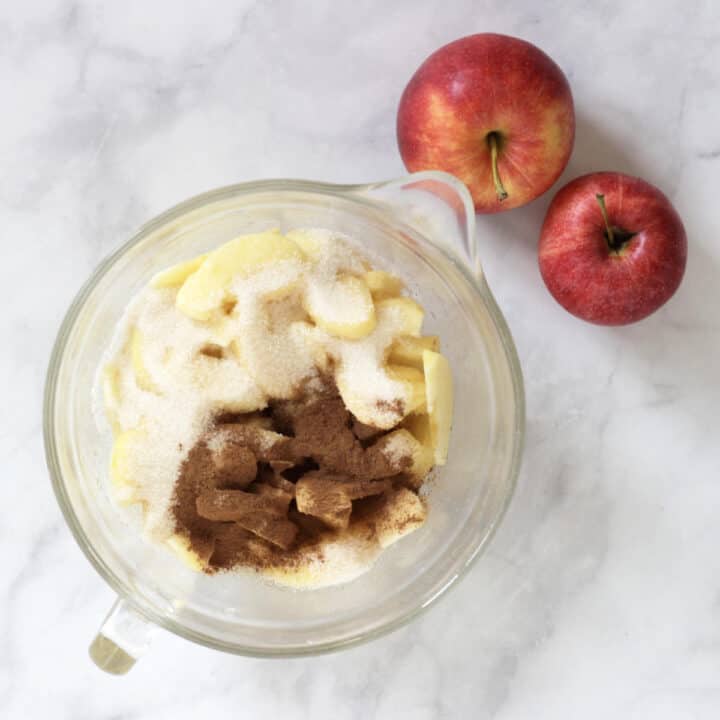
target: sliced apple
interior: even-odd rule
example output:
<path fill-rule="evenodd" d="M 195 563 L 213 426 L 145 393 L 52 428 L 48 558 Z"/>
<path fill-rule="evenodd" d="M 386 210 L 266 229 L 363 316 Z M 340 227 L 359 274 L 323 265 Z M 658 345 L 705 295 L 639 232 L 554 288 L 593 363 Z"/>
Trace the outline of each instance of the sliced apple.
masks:
<path fill-rule="evenodd" d="M 424 447 L 429 448 L 434 457 L 432 437 L 430 429 L 430 422 L 427 413 L 416 413 L 407 416 L 402 422 L 402 427 L 408 430 Z"/>
<path fill-rule="evenodd" d="M 360 422 L 384 429 L 390 429 L 396 426 L 409 412 L 423 412 L 426 404 L 426 396 L 423 373 L 417 369 L 403 366 L 390 366 L 380 367 L 371 362 L 364 363 L 359 371 L 356 366 L 351 373 L 343 366 L 342 362 L 336 370 L 335 378 L 338 389 L 346 407 Z M 358 393 L 357 380 L 357 372 L 366 378 L 366 390 Z M 378 400 L 378 392 L 389 401 L 388 407 L 379 411 Z M 397 408 L 392 400 L 397 398 L 403 401 Z M 403 385 L 402 391 L 398 391 L 396 383 Z"/>
<path fill-rule="evenodd" d="M 120 370 L 114 363 L 109 363 L 104 368 L 102 372 L 102 387 L 103 399 L 107 416 L 114 435 L 118 434 L 120 430 L 117 414 L 121 401 L 121 381 Z"/>
<path fill-rule="evenodd" d="M 230 341 L 229 346 L 230 349 L 235 358 L 243 365 L 243 359 L 242 346 L 240 340 L 236 338 Z"/>
<path fill-rule="evenodd" d="M 144 355 L 144 348 L 145 344 L 143 334 L 138 327 L 133 327 L 130 340 L 130 354 L 137 385 L 143 390 L 157 394 L 158 390 L 146 365 Z"/>
<path fill-rule="evenodd" d="M 145 435 L 141 430 L 133 429 L 121 433 L 115 439 L 111 453 L 110 468 L 110 479 L 114 497 L 120 505 L 128 505 L 137 501 L 136 494 L 137 482 L 135 478 L 135 464 L 133 459 L 139 443 L 144 439 Z"/>
<path fill-rule="evenodd" d="M 405 411 L 407 415 L 414 412 L 424 412 L 426 407 L 426 393 L 425 380 L 423 372 L 415 368 L 399 365 L 388 365 L 386 371 L 391 379 L 402 382 L 405 386 L 405 392 L 406 404 Z"/>
<path fill-rule="evenodd" d="M 419 487 L 434 465 L 434 454 L 432 448 L 423 444 L 408 430 L 404 428 L 399 428 L 382 437 L 378 442 L 384 454 L 390 457 L 408 455 L 412 458 L 412 464 L 406 472 L 414 482 L 415 486 Z"/>
<path fill-rule="evenodd" d="M 376 325 L 375 307 L 367 285 L 360 278 L 350 275 L 345 275 L 332 282 L 310 284 L 305 295 L 305 309 L 317 326 L 334 336 L 349 339 L 360 339 L 372 332 Z"/>
<path fill-rule="evenodd" d="M 357 385 L 357 376 L 341 366 L 335 369 L 335 380 L 345 407 L 361 422 L 365 424 L 388 430 L 394 427 L 402 418 L 399 409 L 388 408 L 387 412 L 378 413 L 377 397 L 371 391 L 359 392 Z M 369 378 L 367 387 L 372 388 L 379 385 L 387 385 L 388 378 L 387 374 L 383 368 L 367 366 L 364 370 Z"/>
<path fill-rule="evenodd" d="M 425 336 L 421 337 L 409 336 L 400 336 L 391 345 L 388 357 L 388 362 L 393 364 L 404 365 L 423 370 L 423 351 L 427 349 L 435 351 L 439 351 L 439 338 L 436 336 Z"/>
<path fill-rule="evenodd" d="M 382 548 L 386 548 L 420 527 L 426 519 L 427 511 L 421 499 L 413 492 L 406 488 L 397 488 L 387 493 L 385 504 L 375 520 L 376 531 L 379 544 Z"/>
<path fill-rule="evenodd" d="M 336 370 L 335 375 L 335 379 L 338 390 L 345 406 L 359 421 L 368 424 L 373 423 L 374 417 L 371 404 L 364 394 L 358 393 L 351 380 L 349 373 L 345 372 L 341 368 Z M 389 425 L 387 429 L 393 426 Z"/>
<path fill-rule="evenodd" d="M 202 392 L 208 403 L 215 408 L 234 413 L 243 413 L 256 411 L 266 406 L 267 398 L 253 374 L 251 363 L 253 357 L 244 343 L 240 348 L 233 342 L 228 349 L 219 346 L 207 345 L 200 349 L 194 357 L 190 367 L 196 391 Z M 236 354 L 237 350 L 241 353 L 240 359 Z"/>
<path fill-rule="evenodd" d="M 102 372 L 102 385 L 104 402 L 107 409 L 116 409 L 121 400 L 120 371 L 116 365 L 112 363 L 108 363 L 104 368 Z"/>
<path fill-rule="evenodd" d="M 378 270 L 372 270 L 364 274 L 363 278 L 369 289 L 374 300 L 378 301 L 387 298 L 399 296 L 405 287 L 403 282 L 397 277 L 387 272 Z"/>
<path fill-rule="evenodd" d="M 295 339 L 300 347 L 309 347 L 315 366 L 320 372 L 328 372 L 331 368 L 331 355 L 326 345 L 327 336 L 321 329 L 310 323 L 305 321 L 293 321 L 290 326 L 290 336 Z"/>
<path fill-rule="evenodd" d="M 211 322 L 209 329 L 211 336 L 213 342 L 223 347 L 228 347 L 235 337 L 236 331 L 235 324 L 231 321 L 234 319 L 227 315 L 221 315 Z"/>
<path fill-rule="evenodd" d="M 176 534 L 167 539 L 166 543 L 187 566 L 196 571 L 201 571 L 206 568 L 209 557 L 203 558 L 192 548 L 188 539 L 178 534 Z"/>
<path fill-rule="evenodd" d="M 179 287 L 187 280 L 187 278 L 199 268 L 207 257 L 207 253 L 178 264 L 157 273 L 151 280 L 150 283 L 152 287 L 160 289 L 162 288 Z"/>
<path fill-rule="evenodd" d="M 228 291 L 235 277 L 247 277 L 259 271 L 267 265 L 287 260 L 302 260 L 302 253 L 296 244 L 282 235 L 279 230 L 275 229 L 266 232 L 241 236 L 227 243 L 209 254 L 200 267 L 185 280 L 177 295 L 176 304 L 179 310 L 195 320 L 208 321 L 225 307 L 232 306 L 234 299 Z"/>
<path fill-rule="evenodd" d="M 327 246 L 328 242 L 327 233 L 316 230 L 304 229 L 295 229 L 290 231 L 286 234 L 286 238 L 295 243 L 300 249 L 305 257 L 310 260 L 316 260 L 321 256 L 323 249 Z"/>
<path fill-rule="evenodd" d="M 341 233 L 319 228 L 293 229 L 287 233 L 286 237 L 296 243 L 301 250 L 304 257 L 312 263 L 324 265 L 326 270 L 336 273 L 348 273 L 361 277 L 370 267 L 362 255 L 355 250 L 353 246 L 344 239 Z"/>
<path fill-rule="evenodd" d="M 309 377 L 314 373 L 313 352 L 294 329 L 293 325 L 282 327 L 272 328 L 265 307 L 256 307 L 244 316 L 239 337 L 239 361 L 256 387 L 262 390 L 262 397 L 266 400 L 265 396 L 280 399 L 289 399 L 297 390 L 298 379 Z"/>
<path fill-rule="evenodd" d="M 424 316 L 424 310 L 417 302 L 407 297 L 395 297 L 382 300 L 376 303 L 376 310 L 378 317 L 393 323 L 398 334 L 415 336 L 419 336 L 421 332 Z"/>
<path fill-rule="evenodd" d="M 454 402 L 452 373 L 447 359 L 439 353 L 429 350 L 423 350 L 423 357 L 426 395 L 430 430 L 436 465 L 442 465 L 446 464 L 451 429 Z"/>

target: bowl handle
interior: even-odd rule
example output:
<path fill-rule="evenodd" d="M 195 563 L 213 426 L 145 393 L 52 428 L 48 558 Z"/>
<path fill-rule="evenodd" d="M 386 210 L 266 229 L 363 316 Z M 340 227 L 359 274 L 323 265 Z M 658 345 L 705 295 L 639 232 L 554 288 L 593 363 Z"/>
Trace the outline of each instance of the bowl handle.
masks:
<path fill-rule="evenodd" d="M 419 232 L 436 245 L 460 259 L 478 279 L 483 280 L 482 269 L 478 257 L 474 206 L 469 191 L 461 181 L 449 174 L 437 171 L 425 171 L 411 174 L 397 179 L 354 188 L 355 192 L 377 202 L 391 206 L 392 211 L 408 225 Z"/>
<path fill-rule="evenodd" d="M 157 629 L 157 627 L 134 609 L 127 601 L 118 598 L 108 614 L 89 648 L 90 657 L 101 670 L 114 675 L 122 675 L 127 673 L 147 650 Z"/>

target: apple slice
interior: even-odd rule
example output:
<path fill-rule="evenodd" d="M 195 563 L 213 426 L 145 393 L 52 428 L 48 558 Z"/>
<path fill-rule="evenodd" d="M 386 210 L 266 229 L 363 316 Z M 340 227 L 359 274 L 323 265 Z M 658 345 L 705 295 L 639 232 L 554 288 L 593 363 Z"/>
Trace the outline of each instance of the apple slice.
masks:
<path fill-rule="evenodd" d="M 231 352 L 239 363 L 244 364 L 243 359 L 242 345 L 239 339 L 236 338 L 230 341 L 229 346 Z"/>
<path fill-rule="evenodd" d="M 103 398 L 105 405 L 108 410 L 115 410 L 121 402 L 121 393 L 120 370 L 118 366 L 112 363 L 108 363 L 103 369 L 102 374 L 102 382 Z"/>
<path fill-rule="evenodd" d="M 113 363 L 109 363 L 103 368 L 102 375 L 102 389 L 103 399 L 108 420 L 114 435 L 117 435 L 120 431 L 120 427 L 117 415 L 122 398 L 121 387 L 121 376 L 119 367 Z"/>
<path fill-rule="evenodd" d="M 400 336 L 391 345 L 388 357 L 388 362 L 393 364 L 404 365 L 423 370 L 423 351 L 426 349 L 435 351 L 439 351 L 439 338 L 436 336 L 425 336 L 421 337 L 409 336 Z"/>
<path fill-rule="evenodd" d="M 144 438 L 145 434 L 141 430 L 133 429 L 121 433 L 114 439 L 110 462 L 110 477 L 113 494 L 117 502 L 122 505 L 128 505 L 137 501 L 136 493 L 137 483 L 135 479 L 135 466 L 133 459 L 136 447 Z"/>
<path fill-rule="evenodd" d="M 306 258 L 314 261 L 320 258 L 329 241 L 327 231 L 322 231 L 306 229 L 293 229 L 286 234 L 286 238 L 296 244 L 300 249 Z"/>
<path fill-rule="evenodd" d="M 399 365 L 388 365 L 386 370 L 389 377 L 394 380 L 405 383 L 405 395 L 407 399 L 404 413 L 409 414 L 413 412 L 424 412 L 426 407 L 426 391 L 425 380 L 423 372 L 415 368 Z"/>
<path fill-rule="evenodd" d="M 362 276 L 369 268 L 365 260 L 345 239 L 341 233 L 319 228 L 292 229 L 285 236 L 297 245 L 301 250 L 304 257 L 312 263 L 324 265 L 325 269 L 335 273 L 347 273 Z"/>
<path fill-rule="evenodd" d="M 302 260 L 302 253 L 296 244 L 282 235 L 279 230 L 275 229 L 266 232 L 241 236 L 227 243 L 208 255 L 200 267 L 185 280 L 177 295 L 176 304 L 179 310 L 195 320 L 208 321 L 222 309 L 223 305 L 232 303 L 234 299 L 229 292 L 229 288 L 235 276 L 247 277 L 271 264 L 286 260 Z"/>
<path fill-rule="evenodd" d="M 130 352 L 131 360 L 137 384 L 142 390 L 153 393 L 158 394 L 158 390 L 146 365 L 144 355 L 144 337 L 142 332 L 135 326 L 131 332 L 130 345 Z"/>
<path fill-rule="evenodd" d="M 394 297 L 381 300 L 376 303 L 376 310 L 378 317 L 392 321 L 397 328 L 397 334 L 419 336 L 421 332 L 424 316 L 424 310 L 417 302 L 407 297 Z"/>
<path fill-rule="evenodd" d="M 305 309 L 317 326 L 334 336 L 349 339 L 360 339 L 371 333 L 376 325 L 375 307 L 368 287 L 360 278 L 347 274 L 327 283 L 311 283 L 307 289 L 305 296 Z"/>
<path fill-rule="evenodd" d="M 326 334 L 319 328 L 309 322 L 303 321 L 295 321 L 291 323 L 289 330 L 290 336 L 297 342 L 300 347 L 308 348 L 313 360 L 315 367 L 322 373 L 331 372 L 331 354 L 326 346 L 327 338 Z"/>
<path fill-rule="evenodd" d="M 208 557 L 203 558 L 192 548 L 188 539 L 178 534 L 174 534 L 165 542 L 185 564 L 192 569 L 197 571 L 201 571 L 205 569 L 209 560 L 210 548 L 208 551 Z"/>
<path fill-rule="evenodd" d="M 163 288 L 178 287 L 182 285 L 188 277 L 198 269 L 207 257 L 207 253 L 178 264 L 157 273 L 151 280 L 150 283 L 152 287 L 159 289 Z"/>
<path fill-rule="evenodd" d="M 397 277 L 387 272 L 378 270 L 372 270 L 364 274 L 363 278 L 369 289 L 374 300 L 378 301 L 387 298 L 400 296 L 405 286 L 403 282 Z"/>
<path fill-rule="evenodd" d="M 429 418 L 426 413 L 416 413 L 406 417 L 402 423 L 402 427 L 406 429 L 422 444 L 432 450 L 433 446 L 432 441 Z"/>
<path fill-rule="evenodd" d="M 423 350 L 423 357 L 426 396 L 431 438 L 433 446 L 436 465 L 442 465 L 446 463 L 447 458 L 453 411 L 453 383 L 451 370 L 447 359 L 439 353 L 429 350 Z"/>
<path fill-rule="evenodd" d="M 401 487 L 390 491 L 386 494 L 386 503 L 375 519 L 376 532 L 378 541 L 381 548 L 386 548 L 420 527 L 426 519 L 427 511 L 421 499 L 409 489 Z"/>
<path fill-rule="evenodd" d="M 423 412 L 426 405 L 426 393 L 423 373 L 415 368 L 400 366 L 379 366 L 372 361 L 350 366 L 352 371 L 341 362 L 335 373 L 336 384 L 346 407 L 360 422 L 380 428 L 389 430 L 396 426 L 410 412 Z M 379 398 L 387 401 L 385 408 L 381 408 L 378 402 Z M 366 379 L 359 387 L 357 380 L 358 374 Z M 402 403 L 394 403 L 399 399 Z M 399 383 L 403 388 L 398 388 Z"/>
<path fill-rule="evenodd" d="M 234 339 L 237 331 L 232 317 L 228 315 L 223 315 L 210 323 L 210 333 L 213 343 L 225 348 L 229 346 Z"/>
<path fill-rule="evenodd" d="M 434 454 L 432 448 L 423 444 L 408 430 L 404 428 L 399 428 L 382 437 L 377 443 L 383 453 L 391 458 L 408 454 L 412 458 L 412 463 L 409 469 L 405 471 L 413 481 L 414 486 L 419 487 L 434 465 Z"/>

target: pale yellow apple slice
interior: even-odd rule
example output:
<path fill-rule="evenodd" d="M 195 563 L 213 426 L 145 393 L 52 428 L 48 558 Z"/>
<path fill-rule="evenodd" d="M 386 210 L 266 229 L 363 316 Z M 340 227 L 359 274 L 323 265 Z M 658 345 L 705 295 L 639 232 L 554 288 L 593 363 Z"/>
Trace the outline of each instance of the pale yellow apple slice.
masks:
<path fill-rule="evenodd" d="M 279 230 L 275 229 L 266 232 L 241 236 L 227 243 L 209 254 L 200 267 L 185 280 L 177 295 L 176 304 L 179 310 L 195 320 L 208 321 L 226 305 L 231 305 L 234 300 L 228 290 L 235 277 L 247 277 L 272 264 L 288 260 L 302 260 L 302 253 L 296 244 L 282 235 Z"/>
<path fill-rule="evenodd" d="M 109 363 L 103 368 L 102 375 L 102 387 L 103 399 L 106 412 L 113 434 L 117 435 L 121 429 L 118 420 L 118 412 L 122 398 L 120 369 L 114 363 Z"/>
<path fill-rule="evenodd" d="M 229 346 L 231 352 L 236 359 L 243 365 L 243 358 L 242 345 L 239 339 L 236 338 L 230 341 Z"/>
<path fill-rule="evenodd" d="M 157 387 L 145 363 L 144 350 L 145 343 L 143 334 L 138 327 L 133 327 L 130 339 L 130 352 L 131 360 L 137 384 L 143 390 L 154 393 L 159 393 Z"/>
<path fill-rule="evenodd" d="M 382 300 L 376 303 L 376 310 L 378 317 L 392 323 L 397 329 L 396 334 L 416 336 L 420 335 L 424 318 L 424 310 L 418 303 L 410 298 L 404 297 L 395 297 Z"/>
<path fill-rule="evenodd" d="M 409 336 L 402 336 L 395 339 L 392 344 L 388 356 L 388 363 L 413 367 L 423 371 L 423 351 L 426 349 L 435 351 L 439 351 L 439 338 L 436 336 L 425 336 L 421 337 Z"/>
<path fill-rule="evenodd" d="M 188 539 L 178 534 L 176 534 L 167 539 L 166 543 L 187 566 L 196 571 L 203 571 L 207 565 L 209 558 L 203 558 L 192 548 Z"/>
<path fill-rule="evenodd" d="M 194 273 L 202 264 L 207 257 L 207 253 L 178 264 L 157 273 L 152 279 L 150 283 L 152 287 L 159 289 L 163 288 L 178 287 L 182 285 L 192 273 Z"/>
<path fill-rule="evenodd" d="M 193 384 L 211 406 L 224 411 L 236 413 L 248 413 L 264 408 L 267 403 L 267 397 L 253 375 L 253 369 L 250 362 L 253 358 L 246 345 L 234 341 L 226 348 L 210 343 L 200 348 L 193 358 L 189 368 Z"/>
<path fill-rule="evenodd" d="M 102 379 L 103 397 L 106 408 L 111 409 L 117 408 L 121 400 L 120 370 L 116 364 L 109 363 L 103 368 Z"/>
<path fill-rule="evenodd" d="M 298 246 L 306 259 L 313 263 L 324 263 L 327 269 L 331 269 L 338 274 L 343 272 L 361 276 L 369 267 L 364 258 L 339 234 L 326 229 L 313 228 L 291 230 L 285 236 Z"/>
<path fill-rule="evenodd" d="M 387 272 L 378 270 L 372 270 L 364 274 L 363 278 L 369 289 L 374 300 L 378 301 L 387 298 L 400 296 L 404 288 L 404 283 L 397 277 Z"/>
<path fill-rule="evenodd" d="M 295 229 L 290 231 L 286 234 L 286 238 L 295 243 L 300 249 L 305 257 L 310 260 L 317 260 L 321 255 L 324 249 L 327 247 L 328 241 L 327 233 L 305 229 Z"/>
<path fill-rule="evenodd" d="M 409 414 L 413 412 L 424 412 L 426 407 L 426 393 L 425 378 L 423 372 L 415 368 L 399 365 L 388 365 L 386 371 L 389 377 L 394 380 L 401 382 L 405 385 L 405 396 L 406 400 L 405 413 Z"/>
<path fill-rule="evenodd" d="M 417 369 L 403 366 L 387 366 L 381 367 L 371 362 L 354 365 L 350 371 L 343 363 L 336 369 L 335 378 L 337 386 L 346 408 L 361 422 L 384 429 L 391 429 L 406 415 L 412 412 L 423 412 L 426 404 L 426 395 L 423 373 Z M 386 400 L 386 407 L 382 408 L 378 403 L 378 398 Z M 365 378 L 363 384 L 358 384 L 358 376 Z"/>
<path fill-rule="evenodd" d="M 305 296 L 305 309 L 317 326 L 333 336 L 349 339 L 360 339 L 371 333 L 376 325 L 375 307 L 367 285 L 360 278 L 347 274 L 327 283 L 311 283 L 307 289 Z"/>
<path fill-rule="evenodd" d="M 223 347 L 228 347 L 234 339 L 237 331 L 235 325 L 232 321 L 232 317 L 227 315 L 223 315 L 211 323 L 210 327 L 211 341 Z"/>
<path fill-rule="evenodd" d="M 385 503 L 382 509 L 374 519 L 378 541 L 381 548 L 386 548 L 420 527 L 426 519 L 427 511 L 421 499 L 409 489 L 400 487 L 387 493 Z"/>
<path fill-rule="evenodd" d="M 241 365 L 264 394 L 275 399 L 290 399 L 297 391 L 298 379 L 307 378 L 314 374 L 313 347 L 304 341 L 303 337 L 294 324 L 273 323 L 266 305 L 261 304 L 253 308 L 247 308 L 247 313 L 243 316 L 237 346 L 234 351 Z M 315 325 L 309 327 L 317 331 Z"/>
<path fill-rule="evenodd" d="M 291 336 L 295 339 L 299 347 L 308 348 L 313 360 L 315 367 L 321 372 L 328 372 L 331 368 L 331 355 L 327 347 L 327 336 L 320 328 L 306 321 L 295 321 L 291 323 L 289 331 Z"/>
<path fill-rule="evenodd" d="M 390 430 L 403 418 L 399 408 L 388 408 L 387 412 L 378 413 L 377 395 L 370 390 L 359 391 L 357 380 L 357 374 L 348 372 L 344 367 L 336 368 L 335 379 L 339 392 L 346 407 L 360 422 L 380 428 Z M 384 368 L 367 366 L 363 370 L 369 380 L 366 388 L 381 386 L 390 392 L 384 394 L 391 399 L 398 390 L 392 386 L 388 386 L 390 378 Z"/>
<path fill-rule="evenodd" d="M 432 448 L 423 444 L 408 430 L 404 428 L 399 428 L 382 437 L 377 443 L 383 453 L 391 462 L 397 457 L 409 456 L 413 462 L 406 472 L 412 479 L 415 485 L 419 487 L 434 465 L 434 454 Z"/>
<path fill-rule="evenodd" d="M 429 350 L 423 350 L 423 357 L 426 396 L 430 430 L 436 465 L 442 465 L 446 464 L 451 429 L 454 402 L 452 373 L 447 359 L 439 353 Z"/>
<path fill-rule="evenodd" d="M 110 477 L 113 494 L 117 502 L 122 505 L 128 505 L 137 501 L 136 493 L 137 483 L 135 476 L 135 468 L 134 457 L 138 449 L 138 445 L 142 442 L 145 436 L 141 430 L 133 429 L 121 433 L 114 439 L 110 462 Z"/>
<path fill-rule="evenodd" d="M 408 430 L 422 445 L 430 450 L 434 457 L 433 443 L 430 428 L 430 422 L 427 413 L 416 413 L 407 416 L 402 422 L 402 427 Z"/>

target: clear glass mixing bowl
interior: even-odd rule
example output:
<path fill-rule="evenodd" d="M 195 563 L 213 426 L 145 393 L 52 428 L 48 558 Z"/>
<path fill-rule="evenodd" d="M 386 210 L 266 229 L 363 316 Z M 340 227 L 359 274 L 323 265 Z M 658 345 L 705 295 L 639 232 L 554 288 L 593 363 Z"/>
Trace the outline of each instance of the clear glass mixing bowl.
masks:
<path fill-rule="evenodd" d="M 524 429 L 524 401 L 521 372 L 510 333 L 483 277 L 477 255 L 473 206 L 465 186 L 448 174 L 429 172 L 369 185 L 340 186 L 293 180 L 271 180 L 224 187 L 184 202 L 148 223 L 127 243 L 98 267 L 70 308 L 60 330 L 49 366 L 45 398 L 44 427 L 47 461 L 56 495 L 70 529 L 93 565 L 119 596 L 91 648 L 91 655 L 106 671 L 125 672 L 147 647 L 154 627 L 160 626 L 190 640 L 221 650 L 247 655 L 282 656 L 319 653 L 373 638 L 401 625 L 434 602 L 456 582 L 485 547 L 510 501 L 519 467 Z M 92 411 L 92 385 L 103 353 L 129 299 L 160 269 L 213 248 L 239 234 L 278 226 L 284 230 L 301 226 L 322 226 L 350 234 L 384 267 L 398 272 L 426 308 L 426 332 L 439 335 L 454 372 L 456 398 L 449 461 L 429 486 L 429 515 L 424 527 L 385 551 L 371 570 L 350 584 L 311 591 L 292 591 L 240 573 L 208 577 L 193 572 L 164 548 L 146 542 L 109 498 L 106 481 L 111 439 L 97 428 Z"/>

